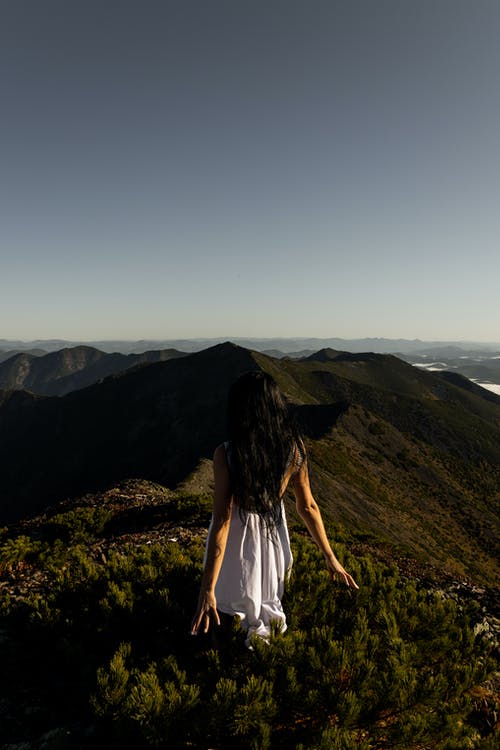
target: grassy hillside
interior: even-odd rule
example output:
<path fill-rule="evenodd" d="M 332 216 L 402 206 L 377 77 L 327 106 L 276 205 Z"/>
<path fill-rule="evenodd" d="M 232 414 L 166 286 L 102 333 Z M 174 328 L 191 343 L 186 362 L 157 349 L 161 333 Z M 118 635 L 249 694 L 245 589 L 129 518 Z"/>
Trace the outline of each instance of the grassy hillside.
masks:
<path fill-rule="evenodd" d="M 147 482 L 134 481 L 54 507 L 50 513 L 3 528 L 0 537 L 0 713 L 2 750 L 27 747 L 48 750 L 187 748 L 278 748 L 318 750 L 460 749 L 494 750 L 498 737 L 494 726 L 500 705 L 494 672 L 499 660 L 493 594 L 453 582 L 441 571 L 367 544 L 366 539 L 328 525 L 338 555 L 362 586 L 356 594 L 330 582 L 316 549 L 300 528 L 291 523 L 295 569 L 284 600 L 290 630 L 248 652 L 236 623 L 210 636 L 192 638 L 187 632 L 195 604 L 211 497 L 179 495 Z"/>
<path fill-rule="evenodd" d="M 346 525 L 396 544 L 418 556 L 446 566 L 457 575 L 470 575 L 479 581 L 496 582 L 499 576 L 498 555 L 500 492 L 500 400 L 492 402 L 429 373 L 421 372 L 389 355 L 356 355 L 333 352 L 329 350 L 302 362 L 276 361 L 257 354 L 256 359 L 263 368 L 272 373 L 295 401 L 303 401 L 297 408 L 297 415 L 309 437 L 308 445 L 314 490 L 324 508 L 330 509 L 332 517 Z"/>

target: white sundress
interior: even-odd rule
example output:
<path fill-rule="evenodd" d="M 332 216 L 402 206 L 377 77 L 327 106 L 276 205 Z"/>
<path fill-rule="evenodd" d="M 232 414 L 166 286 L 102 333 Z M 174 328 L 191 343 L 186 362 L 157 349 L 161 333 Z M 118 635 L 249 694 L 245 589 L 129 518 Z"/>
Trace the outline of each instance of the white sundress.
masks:
<path fill-rule="evenodd" d="M 282 522 L 273 535 L 268 532 L 262 519 L 257 513 L 247 512 L 241 515 L 238 506 L 233 503 L 227 542 L 224 557 L 215 590 L 217 607 L 221 612 L 238 617 L 247 634 L 246 645 L 249 646 L 252 635 L 267 639 L 270 633 L 272 622 L 278 623 L 282 632 L 286 630 L 286 617 L 281 604 L 286 579 L 291 569 L 293 560 L 284 509 L 282 501 Z M 226 454 L 229 462 L 228 443 L 225 443 Z"/>

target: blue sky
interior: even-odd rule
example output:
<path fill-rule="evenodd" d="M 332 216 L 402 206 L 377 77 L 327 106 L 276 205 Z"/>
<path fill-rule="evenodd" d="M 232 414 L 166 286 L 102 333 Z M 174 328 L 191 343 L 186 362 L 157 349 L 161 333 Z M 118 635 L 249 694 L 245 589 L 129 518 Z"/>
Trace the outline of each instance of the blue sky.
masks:
<path fill-rule="evenodd" d="M 0 338 L 62 338 L 73 339 L 269 336 L 376 336 L 457 340 L 500 341 L 500 141 L 500 4 L 495 0 L 325 0 L 283 1 L 5 0 L 0 7 L 0 262 Z"/>

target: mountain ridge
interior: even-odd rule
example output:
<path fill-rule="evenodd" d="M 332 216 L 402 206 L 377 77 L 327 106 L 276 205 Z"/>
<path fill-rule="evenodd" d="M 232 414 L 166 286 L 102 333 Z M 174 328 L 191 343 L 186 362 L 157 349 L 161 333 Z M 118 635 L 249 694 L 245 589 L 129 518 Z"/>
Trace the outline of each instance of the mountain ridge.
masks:
<path fill-rule="evenodd" d="M 41 348 L 47 350 L 53 350 L 71 346 L 84 345 L 93 346 L 104 351 L 140 352 L 146 349 L 175 348 L 188 352 L 203 350 L 230 339 L 242 347 L 259 351 L 266 350 L 279 350 L 285 352 L 305 350 L 317 351 L 324 347 L 355 352 L 371 350 L 380 353 L 426 353 L 434 357 L 433 352 L 442 350 L 452 354 L 461 354 L 464 350 L 477 351 L 496 351 L 500 355 L 500 342 L 454 341 L 432 341 L 421 339 L 413 339 L 378 337 L 349 338 L 331 337 L 242 337 L 222 336 L 220 337 L 204 338 L 121 340 L 72 341 L 56 339 L 25 341 L 0 339 L 0 350 L 7 348 L 14 349 Z"/>
<path fill-rule="evenodd" d="M 0 389 L 21 389 L 31 391 L 40 395 L 65 395 L 71 391 L 87 387 L 104 378 L 150 362 L 166 360 L 184 356 L 183 352 L 172 349 L 146 351 L 140 354 L 105 353 L 90 346 L 78 346 L 71 348 L 65 348 L 38 356 L 27 353 L 18 353 L 0 363 Z"/>
<path fill-rule="evenodd" d="M 308 359 L 315 360 L 354 359 L 362 354 L 369 359 L 375 354 L 393 355 L 419 368 L 429 371 L 449 371 L 464 375 L 470 380 L 498 395 L 500 391 L 500 346 L 475 345 L 459 344 L 449 345 L 418 341 L 407 341 L 406 348 L 397 349 L 402 340 L 379 339 L 337 340 L 315 339 L 303 340 L 289 339 L 249 340 L 237 339 L 232 343 L 277 359 Z M 146 342 L 102 342 L 98 361 L 72 372 L 58 371 L 47 364 L 60 358 L 69 357 L 70 352 L 95 351 L 87 344 L 74 346 L 72 350 L 61 349 L 61 341 L 47 342 L 50 352 L 38 349 L 14 350 L 10 352 L 0 351 L 0 388 L 22 388 L 49 395 L 63 395 L 71 390 L 78 389 L 144 361 L 154 361 L 204 350 L 208 342 L 199 340 L 179 340 L 160 342 Z M 224 343 L 222 339 L 212 340 L 209 348 Z M 317 345 L 313 348 L 294 349 L 301 344 Z M 283 346 L 283 350 L 269 347 L 272 343 Z M 176 344 L 177 348 L 164 349 L 168 345 Z M 324 346 L 335 342 L 336 348 Z M 34 363 L 35 358 L 42 361 Z"/>

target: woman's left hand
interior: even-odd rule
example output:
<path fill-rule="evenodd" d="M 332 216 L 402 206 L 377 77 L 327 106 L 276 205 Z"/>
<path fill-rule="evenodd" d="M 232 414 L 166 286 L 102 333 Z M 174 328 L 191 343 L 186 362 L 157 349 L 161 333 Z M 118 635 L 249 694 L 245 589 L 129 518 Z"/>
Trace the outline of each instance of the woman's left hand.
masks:
<path fill-rule="evenodd" d="M 217 604 L 215 594 L 211 592 L 206 592 L 200 595 L 197 611 L 192 621 L 191 630 L 191 635 L 197 635 L 200 631 L 207 634 L 212 620 L 215 621 L 216 625 L 220 625 L 220 621 L 217 609 Z"/>
<path fill-rule="evenodd" d="M 332 580 L 335 580 L 337 576 L 344 582 L 347 587 L 355 589 L 359 589 L 359 587 L 351 575 L 347 572 L 334 555 L 330 557 L 326 557 L 326 563 L 329 574 Z"/>

